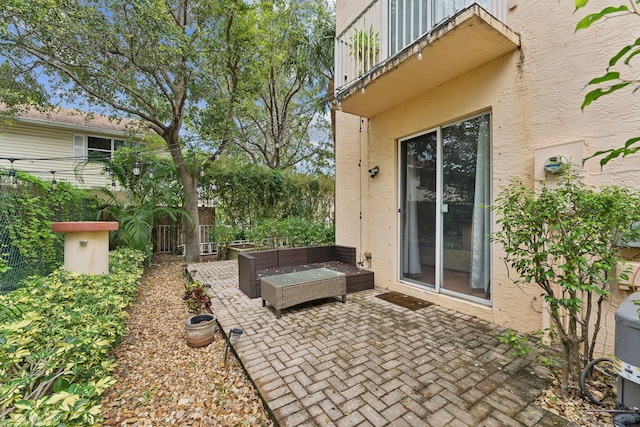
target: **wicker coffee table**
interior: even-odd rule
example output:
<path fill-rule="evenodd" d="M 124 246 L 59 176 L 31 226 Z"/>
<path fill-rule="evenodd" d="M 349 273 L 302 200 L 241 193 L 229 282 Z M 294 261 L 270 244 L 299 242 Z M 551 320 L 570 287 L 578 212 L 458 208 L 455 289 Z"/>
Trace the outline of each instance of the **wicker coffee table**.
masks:
<path fill-rule="evenodd" d="M 262 307 L 268 302 L 275 307 L 277 319 L 281 318 L 282 309 L 313 300 L 337 296 L 342 296 L 342 302 L 346 304 L 346 274 L 325 268 L 315 269 L 271 276 L 261 278 Z"/>

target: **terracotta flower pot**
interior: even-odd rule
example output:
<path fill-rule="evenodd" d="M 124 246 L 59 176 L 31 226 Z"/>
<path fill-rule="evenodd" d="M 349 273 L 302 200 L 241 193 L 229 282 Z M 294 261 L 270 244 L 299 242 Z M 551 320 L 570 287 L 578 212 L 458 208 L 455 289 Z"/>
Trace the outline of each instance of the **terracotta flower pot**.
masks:
<path fill-rule="evenodd" d="M 209 344 L 214 340 L 215 324 L 215 317 L 210 314 L 200 314 L 191 317 L 185 321 L 187 337 L 187 344 L 192 347 L 201 347 Z"/>

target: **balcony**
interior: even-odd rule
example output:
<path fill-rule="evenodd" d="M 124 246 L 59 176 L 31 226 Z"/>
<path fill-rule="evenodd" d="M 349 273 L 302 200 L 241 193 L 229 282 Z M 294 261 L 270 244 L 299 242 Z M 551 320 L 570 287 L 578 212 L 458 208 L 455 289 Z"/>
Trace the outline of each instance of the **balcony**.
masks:
<path fill-rule="evenodd" d="M 343 111 L 364 117 L 370 118 L 426 91 L 485 64 L 518 48 L 520 44 L 519 35 L 506 26 L 506 0 L 484 0 L 480 1 L 460 0 L 374 0 L 349 26 L 336 37 L 335 58 L 336 99 Z"/>

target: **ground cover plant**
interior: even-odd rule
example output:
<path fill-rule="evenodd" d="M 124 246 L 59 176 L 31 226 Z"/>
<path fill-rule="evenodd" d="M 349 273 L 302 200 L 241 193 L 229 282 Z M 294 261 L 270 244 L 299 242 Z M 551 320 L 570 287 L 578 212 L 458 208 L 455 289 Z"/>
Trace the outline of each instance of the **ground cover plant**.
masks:
<path fill-rule="evenodd" d="M 121 249 L 110 253 L 110 275 L 86 275 L 57 270 L 48 276 L 31 278 L 22 288 L 0 297 L 0 423 L 18 426 L 83 426 L 100 425 L 100 395 L 115 382 L 110 374 L 116 364 L 107 355 L 126 333 L 124 310 L 134 301 L 137 285 L 142 274 L 145 255 L 141 252 L 129 249 Z"/>

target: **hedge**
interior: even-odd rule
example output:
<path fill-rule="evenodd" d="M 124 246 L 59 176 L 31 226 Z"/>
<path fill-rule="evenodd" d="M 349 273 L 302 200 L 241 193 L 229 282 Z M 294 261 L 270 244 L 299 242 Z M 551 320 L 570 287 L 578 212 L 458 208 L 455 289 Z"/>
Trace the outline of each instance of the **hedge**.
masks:
<path fill-rule="evenodd" d="M 24 287 L 5 295 L 0 295 L 0 394 L 0 424 L 18 426 L 85 426 L 100 425 L 100 402 L 103 391 L 116 382 L 110 375 L 116 364 L 108 355 L 126 333 L 125 310 L 134 300 L 138 283 L 143 272 L 144 254 L 130 249 L 121 249 L 110 253 L 110 275 L 91 275 L 72 273 L 58 269 L 46 277 L 34 277 L 29 279 Z"/>

